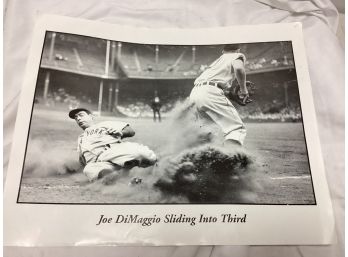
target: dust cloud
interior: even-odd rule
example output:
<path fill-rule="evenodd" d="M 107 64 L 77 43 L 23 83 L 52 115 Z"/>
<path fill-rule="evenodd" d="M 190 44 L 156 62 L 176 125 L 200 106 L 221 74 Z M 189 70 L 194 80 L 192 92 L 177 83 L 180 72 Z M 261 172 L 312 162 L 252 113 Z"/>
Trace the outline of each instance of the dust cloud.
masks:
<path fill-rule="evenodd" d="M 229 148 L 223 146 L 221 131 L 214 124 L 200 123 L 200 119 L 197 119 L 194 107 L 186 102 L 177 105 L 173 112 L 171 118 L 171 136 L 165 144 L 165 150 L 160 152 L 164 153 L 154 170 L 156 174 L 153 176 L 159 178 L 154 184 L 155 188 L 160 190 L 165 196 L 180 196 L 186 198 L 189 202 L 204 203 L 219 203 L 224 202 L 229 203 L 236 202 L 251 201 L 255 198 L 254 189 L 261 187 L 256 181 L 258 167 L 257 158 L 249 153 L 241 147 Z"/>
<path fill-rule="evenodd" d="M 107 195 L 115 195 L 115 202 L 132 203 L 225 203 L 252 201 L 256 197 L 253 191 L 259 186 L 254 178 L 257 168 L 255 157 L 250 155 L 243 149 L 225 149 L 222 145 L 221 139 L 216 128 L 210 124 L 202 124 L 196 122 L 195 111 L 188 103 L 178 103 L 171 114 L 169 122 L 170 131 L 164 127 L 158 127 L 154 136 L 161 141 L 161 146 L 157 151 L 159 159 L 155 166 L 144 169 L 135 167 L 131 170 L 112 173 L 89 185 L 89 189 Z M 138 184 L 132 184 L 132 178 L 142 178 L 142 182 Z"/>
<path fill-rule="evenodd" d="M 166 122 L 169 126 L 158 126 L 155 132 L 149 133 L 153 142 L 160 139 L 160 146 L 155 150 L 159 160 L 156 165 L 146 168 L 140 168 L 136 167 L 130 170 L 120 170 L 107 175 L 93 182 L 81 185 L 81 195 L 92 197 L 89 201 L 101 203 L 105 202 L 122 203 L 233 203 L 252 202 L 255 197 L 254 189 L 260 186 L 256 183 L 255 176 L 257 169 L 257 163 L 254 156 L 252 156 L 243 149 L 226 149 L 222 143 L 222 137 L 218 129 L 210 124 L 199 124 L 193 108 L 188 102 L 180 102 L 175 107 Z M 43 177 L 74 173 L 83 171 L 78 162 L 76 150 L 68 148 L 64 142 L 57 142 L 53 147 L 51 142 L 38 139 L 30 139 L 28 146 L 24 172 L 25 176 Z M 142 183 L 133 183 L 135 178 L 140 178 Z"/>
<path fill-rule="evenodd" d="M 24 176 L 37 177 L 46 177 L 50 176 L 68 174 L 78 172 L 82 170 L 82 168 L 78 161 L 76 149 L 68 148 L 63 143 L 55 142 L 54 145 L 51 141 L 40 138 L 36 138 L 34 139 L 30 138 L 28 144 L 24 166 Z"/>

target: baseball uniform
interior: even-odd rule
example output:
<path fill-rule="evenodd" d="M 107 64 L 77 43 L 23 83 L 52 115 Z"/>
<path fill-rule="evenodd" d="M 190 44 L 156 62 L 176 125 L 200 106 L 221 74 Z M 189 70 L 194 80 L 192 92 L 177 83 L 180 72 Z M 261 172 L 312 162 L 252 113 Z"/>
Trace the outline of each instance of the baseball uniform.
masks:
<path fill-rule="evenodd" d="M 230 101 L 224 94 L 223 90 L 229 88 L 234 80 L 236 79 L 233 66 L 234 61 L 239 60 L 245 61 L 245 57 L 242 53 L 228 52 L 223 54 L 215 61 L 195 80 L 194 85 L 195 85 L 190 94 L 190 101 L 195 105 L 198 115 L 203 123 L 208 122 L 214 122 L 219 126 L 224 134 L 225 140 L 233 140 L 239 142 L 242 146 L 246 135 L 246 128 L 233 104 Z"/>
<path fill-rule="evenodd" d="M 122 142 L 121 138 L 122 136 L 122 129 L 129 125 L 127 123 L 116 121 L 107 121 L 103 122 L 100 122 L 85 129 L 78 139 L 78 146 L 79 158 L 81 162 L 85 167 L 83 172 L 91 181 L 97 178 L 100 172 L 107 169 L 117 170 L 128 169 L 135 166 L 145 167 L 153 165 L 157 160 L 155 153 L 146 146 L 137 143 L 129 142 Z"/>

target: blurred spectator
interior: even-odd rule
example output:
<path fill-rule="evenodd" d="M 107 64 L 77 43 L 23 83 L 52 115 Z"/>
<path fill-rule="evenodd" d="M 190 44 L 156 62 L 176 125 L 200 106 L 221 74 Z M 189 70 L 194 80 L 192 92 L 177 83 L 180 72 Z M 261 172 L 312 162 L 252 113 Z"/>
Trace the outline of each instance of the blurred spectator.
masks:
<path fill-rule="evenodd" d="M 273 59 L 271 62 L 271 64 L 275 66 L 276 68 L 279 64 L 279 62 L 275 59 Z"/>
<path fill-rule="evenodd" d="M 284 56 L 284 59 L 282 64 L 286 66 L 288 66 L 289 65 L 287 56 Z"/>
<path fill-rule="evenodd" d="M 199 69 L 200 73 L 201 72 L 205 71 L 208 67 L 208 65 L 206 65 L 202 64 Z"/>
<path fill-rule="evenodd" d="M 75 96 L 69 96 L 68 100 L 69 99 L 68 103 L 69 101 L 69 108 L 70 110 L 75 109 L 79 106 L 80 103 Z"/>
<path fill-rule="evenodd" d="M 151 107 L 153 111 L 153 119 L 155 123 L 157 119 L 157 115 L 158 117 L 158 121 L 161 122 L 161 116 L 160 112 L 161 106 L 162 105 L 159 96 L 158 98 L 158 94 L 156 90 L 154 93 L 154 98 L 151 103 Z"/>
<path fill-rule="evenodd" d="M 63 55 L 57 53 L 55 56 L 55 59 L 59 61 L 68 61 L 69 60 L 68 57 L 64 57 Z"/>
<path fill-rule="evenodd" d="M 266 63 L 266 59 L 265 58 L 261 58 L 258 62 L 258 63 L 262 64 Z"/>
<path fill-rule="evenodd" d="M 153 69 L 152 65 L 148 64 L 147 67 L 147 71 L 151 71 L 149 72 L 153 71 Z"/>

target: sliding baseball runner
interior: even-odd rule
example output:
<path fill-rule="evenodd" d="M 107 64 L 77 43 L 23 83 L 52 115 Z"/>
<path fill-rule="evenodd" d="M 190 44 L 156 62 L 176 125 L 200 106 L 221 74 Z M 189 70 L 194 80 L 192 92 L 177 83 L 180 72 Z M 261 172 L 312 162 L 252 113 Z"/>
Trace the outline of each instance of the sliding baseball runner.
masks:
<path fill-rule="evenodd" d="M 91 181 L 98 179 L 109 173 L 116 171 L 120 172 L 129 170 L 136 166 L 144 168 L 155 164 L 157 160 L 155 153 L 146 146 L 138 143 L 130 142 L 123 142 L 122 139 L 128 137 L 132 137 L 135 133 L 128 123 L 117 121 L 108 121 L 97 123 L 89 110 L 84 108 L 77 108 L 69 112 L 69 117 L 75 120 L 79 127 L 83 129 L 83 133 L 78 138 L 78 149 L 80 162 L 84 167 L 83 172 L 88 178 Z"/>

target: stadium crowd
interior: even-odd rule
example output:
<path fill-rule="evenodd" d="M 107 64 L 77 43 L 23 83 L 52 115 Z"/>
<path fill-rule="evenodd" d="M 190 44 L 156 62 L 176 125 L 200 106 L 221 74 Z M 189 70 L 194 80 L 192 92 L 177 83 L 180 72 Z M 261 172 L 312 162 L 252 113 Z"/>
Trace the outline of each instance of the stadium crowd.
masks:
<path fill-rule="evenodd" d="M 153 80 L 161 79 L 171 81 L 186 79 L 194 79 L 207 68 L 209 64 L 213 62 L 221 51 L 221 45 L 184 46 L 154 45 L 133 44 L 124 42 L 111 42 L 95 38 L 80 38 L 79 36 L 60 33 L 49 33 L 45 43 L 42 59 L 42 69 L 67 70 L 80 75 L 106 79 L 126 78 L 130 81 L 134 79 Z M 294 65 L 291 43 L 287 42 L 269 42 L 265 43 L 257 43 L 245 44 L 246 70 L 251 73 L 262 74 L 262 72 L 275 71 L 279 72 L 286 68 L 291 71 Z M 237 108 L 242 118 L 247 120 L 264 121 L 301 121 L 301 111 L 298 107 L 281 102 L 268 104 L 256 102 L 246 107 Z M 50 89 L 45 100 L 39 97 L 35 98 L 35 103 L 45 108 L 61 110 L 71 109 L 81 106 L 96 110 L 98 105 L 96 95 L 91 98 L 92 94 L 88 90 L 84 93 L 65 92 L 69 87 L 54 89 Z M 128 93 L 123 90 L 117 108 L 108 106 L 108 101 L 103 99 L 102 112 L 113 109 L 114 115 L 123 115 L 134 118 L 141 117 L 153 117 L 153 112 L 150 95 L 137 95 L 130 88 Z M 161 95 L 161 113 L 163 117 L 169 116 L 177 101 L 182 100 L 187 96 L 180 95 L 180 91 L 176 93 L 175 84 L 171 83 L 166 93 Z M 105 64 L 105 59 L 109 57 L 109 66 Z M 106 58 L 107 45 L 108 47 L 110 56 Z M 264 101 L 269 100 L 266 95 L 262 97 Z M 283 97 L 279 94 L 277 98 Z M 272 91 L 273 95 L 277 94 Z"/>
<path fill-rule="evenodd" d="M 287 106 L 282 102 L 276 103 L 278 104 L 270 103 L 266 104 L 254 103 L 244 107 L 236 106 L 242 119 L 248 121 L 261 121 L 294 122 L 302 121 L 301 111 L 299 106 L 292 105 Z M 90 97 L 84 95 L 77 97 L 66 92 L 63 88 L 60 88 L 56 91 L 48 94 L 48 100 L 44 101 L 38 97 L 34 102 L 40 106 L 37 107 L 59 110 L 70 110 L 82 105 L 91 109 L 96 109 L 97 103 L 93 102 Z M 153 111 L 151 107 L 151 99 L 139 99 L 135 101 L 128 101 L 120 104 L 117 108 L 118 113 L 120 113 L 125 116 L 133 118 L 149 118 L 153 117 Z M 173 109 L 180 100 L 162 98 L 165 99 L 161 107 L 161 114 L 164 118 L 169 117 Z M 104 105 L 103 109 L 108 109 Z"/>

